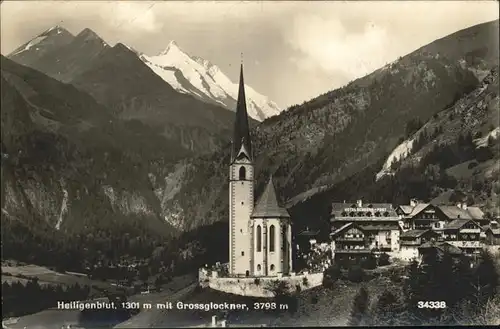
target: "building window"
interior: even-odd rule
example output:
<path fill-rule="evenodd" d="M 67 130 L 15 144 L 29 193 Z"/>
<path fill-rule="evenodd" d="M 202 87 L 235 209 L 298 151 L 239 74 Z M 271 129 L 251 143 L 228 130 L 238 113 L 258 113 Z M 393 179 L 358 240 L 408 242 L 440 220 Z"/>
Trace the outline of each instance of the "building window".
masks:
<path fill-rule="evenodd" d="M 245 202 L 241 201 L 241 205 L 245 204 L 243 203 Z"/>
<path fill-rule="evenodd" d="M 257 228 L 257 252 L 261 252 L 262 246 L 262 229 L 260 225 L 258 225 Z"/>
<path fill-rule="evenodd" d="M 242 251 L 241 254 L 241 256 L 244 256 L 244 251 Z"/>
<path fill-rule="evenodd" d="M 269 231 L 269 244 L 270 242 L 269 250 L 270 252 L 274 252 L 275 250 L 275 226 L 273 225 L 271 225 Z"/>
<path fill-rule="evenodd" d="M 241 168 L 240 166 L 239 173 L 239 180 L 245 180 L 246 178 L 246 168 L 242 166 Z"/>
<path fill-rule="evenodd" d="M 261 266 L 259 263 L 257 266 L 257 270 L 260 271 L 261 271 Z"/>
<path fill-rule="evenodd" d="M 282 226 L 282 245 L 281 249 L 284 251 L 286 251 L 287 241 L 287 228 L 286 226 Z"/>
<path fill-rule="evenodd" d="M 271 264 L 270 269 L 272 272 L 273 270 L 274 272 L 275 268 L 274 264 Z"/>

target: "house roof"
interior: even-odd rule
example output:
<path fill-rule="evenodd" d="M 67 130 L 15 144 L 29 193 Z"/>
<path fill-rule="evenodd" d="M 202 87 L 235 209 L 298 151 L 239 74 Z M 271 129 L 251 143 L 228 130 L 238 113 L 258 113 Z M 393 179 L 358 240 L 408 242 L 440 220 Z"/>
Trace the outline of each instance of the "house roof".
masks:
<path fill-rule="evenodd" d="M 466 208 L 468 209 L 467 210 L 471 215 L 474 219 L 483 219 L 484 217 L 484 213 L 479 207 L 471 206 Z"/>
<path fill-rule="evenodd" d="M 414 206 L 408 205 L 399 205 L 398 208 L 401 209 L 405 216 L 410 217 L 414 217 L 430 205 L 429 203 L 418 203 Z"/>
<path fill-rule="evenodd" d="M 358 228 L 362 231 L 369 231 L 390 230 L 399 230 L 399 225 L 396 223 L 364 223 L 350 222 L 346 224 L 345 224 L 331 233 L 332 234 L 329 235 L 334 236 L 340 233 L 346 229 L 354 225 L 354 226 Z"/>
<path fill-rule="evenodd" d="M 452 219 L 483 219 L 484 213 L 477 207 L 468 207 L 467 209 L 463 209 L 457 206 L 445 205 L 441 205 L 436 207 L 445 215 L 449 218 Z"/>
<path fill-rule="evenodd" d="M 428 203 L 419 203 L 414 207 L 409 215 L 411 217 L 415 216 L 422 211 L 427 208 L 430 204 Z"/>
<path fill-rule="evenodd" d="M 405 232 L 400 235 L 400 237 L 411 237 L 416 238 L 431 230 L 411 230 L 406 232 Z"/>
<path fill-rule="evenodd" d="M 493 235 L 500 235 L 500 228 L 493 228 L 489 227 L 485 230 L 487 231 L 491 231 Z"/>
<path fill-rule="evenodd" d="M 460 250 L 460 248 L 454 246 L 446 242 L 437 242 L 439 243 L 433 242 L 427 242 L 418 247 L 418 249 L 426 249 L 435 248 L 443 252 L 446 252 L 451 254 L 458 255 L 462 254 L 462 250 Z"/>
<path fill-rule="evenodd" d="M 399 227 L 398 223 L 385 223 L 381 224 L 371 223 L 364 224 L 360 223 L 359 226 L 362 230 L 369 231 L 388 230 L 399 230 Z"/>
<path fill-rule="evenodd" d="M 258 201 L 251 216 L 253 218 L 266 218 L 270 217 L 277 218 L 289 218 L 290 216 L 285 208 L 279 206 L 273 182 L 271 176 L 263 193 L 258 200 Z"/>
<path fill-rule="evenodd" d="M 341 227 L 337 229 L 330 233 L 331 236 L 334 236 L 338 234 L 347 228 L 352 226 L 353 225 L 355 224 L 352 222 L 345 224 Z"/>
<path fill-rule="evenodd" d="M 472 221 L 474 220 L 468 219 L 456 219 L 450 222 L 445 225 L 444 229 L 459 229 L 465 225 L 467 223 Z M 479 227 L 480 227 L 477 223 L 473 222 Z"/>
<path fill-rule="evenodd" d="M 399 209 L 401 209 L 405 215 L 409 215 L 412 211 L 415 208 L 409 205 L 401 205 L 400 204 Z"/>
<path fill-rule="evenodd" d="M 315 231 L 311 230 L 305 230 L 297 234 L 299 236 L 314 236 L 318 235 L 320 231 L 318 230 Z"/>

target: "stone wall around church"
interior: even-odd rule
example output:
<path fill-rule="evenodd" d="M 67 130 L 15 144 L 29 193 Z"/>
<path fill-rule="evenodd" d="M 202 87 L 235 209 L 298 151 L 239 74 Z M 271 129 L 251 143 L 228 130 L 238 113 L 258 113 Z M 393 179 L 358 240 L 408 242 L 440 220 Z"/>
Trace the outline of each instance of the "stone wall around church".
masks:
<path fill-rule="evenodd" d="M 303 273 L 289 276 L 257 277 L 218 277 L 215 271 L 209 274 L 205 269 L 199 269 L 199 283 L 201 287 L 207 287 L 219 291 L 243 296 L 260 297 L 273 297 L 273 294 L 265 288 L 273 281 L 278 280 L 288 282 L 289 286 L 293 293 L 299 285 L 301 290 L 307 290 L 322 284 L 323 277 L 323 273 Z"/>

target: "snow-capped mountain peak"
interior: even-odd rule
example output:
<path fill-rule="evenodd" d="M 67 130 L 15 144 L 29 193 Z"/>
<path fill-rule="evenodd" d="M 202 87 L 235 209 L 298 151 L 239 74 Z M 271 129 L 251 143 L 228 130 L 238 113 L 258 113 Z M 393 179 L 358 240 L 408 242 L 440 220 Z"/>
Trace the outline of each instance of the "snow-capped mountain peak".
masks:
<path fill-rule="evenodd" d="M 221 71 L 219 67 L 200 57 L 190 55 L 183 51 L 175 41 L 170 41 L 165 49 L 155 56 L 148 56 L 144 54 L 139 55 L 142 61 L 147 65 L 159 76 L 179 92 L 183 93 L 190 94 L 204 101 L 217 104 L 227 108 L 233 111 L 235 110 L 238 90 L 238 84 L 233 82 Z M 270 116 L 278 114 L 280 110 L 276 104 L 247 85 L 246 86 L 247 108 L 250 116 L 256 120 L 261 121 Z"/>
<path fill-rule="evenodd" d="M 159 56 L 166 55 L 170 52 L 172 51 L 177 52 L 182 52 L 182 51 L 179 47 L 175 40 L 171 40 L 173 41 L 170 41 L 166 48 L 157 55 Z"/>

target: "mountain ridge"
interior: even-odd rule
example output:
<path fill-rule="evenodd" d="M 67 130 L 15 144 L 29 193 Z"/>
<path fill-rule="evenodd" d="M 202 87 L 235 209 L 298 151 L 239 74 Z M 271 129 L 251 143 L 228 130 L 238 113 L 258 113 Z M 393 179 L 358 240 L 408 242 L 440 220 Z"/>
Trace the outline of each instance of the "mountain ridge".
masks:
<path fill-rule="evenodd" d="M 233 112 L 236 102 L 237 84 L 232 82 L 217 66 L 204 59 L 196 56 L 192 56 L 181 50 L 176 42 L 172 39 L 168 44 L 165 49 L 155 56 L 148 56 L 126 45 L 125 46 L 131 50 L 148 66 L 167 83 L 173 87 L 177 92 L 191 95 L 204 102 L 220 106 Z M 100 36 L 89 28 L 85 28 L 76 37 L 60 26 L 54 26 L 23 45 L 7 56 L 18 63 L 32 67 L 64 82 L 71 83 L 74 78 L 87 69 L 102 49 L 90 49 L 77 45 L 83 41 L 81 40 L 75 44 L 75 39 L 83 39 L 87 42 L 93 42 L 104 47 L 109 46 Z M 279 113 L 280 109 L 276 104 L 247 85 L 249 92 L 247 96 L 250 116 L 259 121 Z M 41 48 L 34 52 L 30 52 L 30 43 L 39 42 Z M 63 41 L 41 43 L 38 39 L 50 39 L 55 36 Z M 73 67 L 78 64 L 78 60 L 82 62 L 77 69 Z M 163 63 L 159 66 L 158 61 Z M 25 54 L 20 53 L 21 49 Z M 63 39 L 59 34 L 63 34 Z"/>

